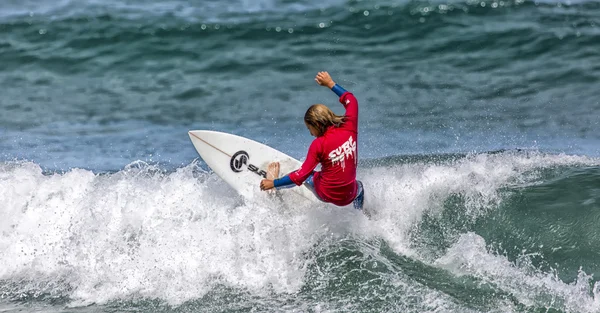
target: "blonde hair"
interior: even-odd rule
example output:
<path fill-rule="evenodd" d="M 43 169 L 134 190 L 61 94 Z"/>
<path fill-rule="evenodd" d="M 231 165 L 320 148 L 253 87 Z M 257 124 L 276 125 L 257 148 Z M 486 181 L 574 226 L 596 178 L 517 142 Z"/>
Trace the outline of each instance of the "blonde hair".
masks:
<path fill-rule="evenodd" d="M 319 132 L 318 136 L 322 136 L 325 132 L 329 126 L 333 126 L 338 127 L 342 125 L 345 121 L 346 117 L 337 115 L 326 106 L 322 104 L 313 104 L 306 112 L 304 118 L 305 123 L 315 128 Z"/>

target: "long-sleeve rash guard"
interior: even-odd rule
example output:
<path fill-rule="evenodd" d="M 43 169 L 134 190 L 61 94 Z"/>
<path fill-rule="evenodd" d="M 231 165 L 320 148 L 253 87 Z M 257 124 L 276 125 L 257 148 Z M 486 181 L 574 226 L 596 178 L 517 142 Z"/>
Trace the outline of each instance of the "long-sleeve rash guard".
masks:
<path fill-rule="evenodd" d="M 357 189 L 356 172 L 358 157 L 357 135 L 358 119 L 358 102 L 352 93 L 346 91 L 337 84 L 331 89 L 340 96 L 339 100 L 346 110 L 344 123 L 338 127 L 330 126 L 323 135 L 314 139 L 309 148 L 305 161 L 299 169 L 282 178 L 275 181 L 275 187 L 283 186 L 290 181 L 299 186 L 312 174 L 315 191 L 321 200 L 341 206 L 350 204 L 356 196 Z M 313 172 L 315 168 L 320 162 L 321 172 Z"/>

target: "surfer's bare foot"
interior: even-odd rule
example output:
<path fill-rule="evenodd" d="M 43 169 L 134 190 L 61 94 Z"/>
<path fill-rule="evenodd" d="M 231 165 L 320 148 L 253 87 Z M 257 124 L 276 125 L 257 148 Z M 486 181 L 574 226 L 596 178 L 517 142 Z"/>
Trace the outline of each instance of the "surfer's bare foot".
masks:
<path fill-rule="evenodd" d="M 280 164 L 277 162 L 272 162 L 267 166 L 267 170 L 266 179 L 261 182 L 261 189 L 263 190 L 267 190 L 269 194 L 274 194 L 275 190 L 274 188 L 273 190 L 273 181 L 279 177 L 280 168 Z"/>
<path fill-rule="evenodd" d="M 279 162 L 273 162 L 269 164 L 267 168 L 267 179 L 274 180 L 278 178 L 279 178 L 280 166 Z"/>

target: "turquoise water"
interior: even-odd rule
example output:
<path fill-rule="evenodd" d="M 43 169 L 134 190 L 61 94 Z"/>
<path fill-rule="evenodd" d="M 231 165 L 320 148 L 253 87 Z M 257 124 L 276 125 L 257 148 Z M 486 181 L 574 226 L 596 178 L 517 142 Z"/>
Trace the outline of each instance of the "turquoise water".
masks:
<path fill-rule="evenodd" d="M 599 312 L 600 190 L 599 80 L 600 76 L 600 6 L 597 2 L 511 1 L 271 1 L 10 1 L 0 3 L 0 236 L 0 311 L 82 312 L 158 311 L 163 312 L 235 312 L 258 311 L 313 312 Z M 211 129 L 247 136 L 302 159 L 311 140 L 301 119 L 308 105 L 323 102 L 341 113 L 335 94 L 314 84 L 314 74 L 327 69 L 338 83 L 355 93 L 360 102 L 359 173 L 375 214 L 370 221 L 359 213 L 325 205 L 295 204 L 240 198 L 199 159 L 187 136 L 189 129 Z"/>

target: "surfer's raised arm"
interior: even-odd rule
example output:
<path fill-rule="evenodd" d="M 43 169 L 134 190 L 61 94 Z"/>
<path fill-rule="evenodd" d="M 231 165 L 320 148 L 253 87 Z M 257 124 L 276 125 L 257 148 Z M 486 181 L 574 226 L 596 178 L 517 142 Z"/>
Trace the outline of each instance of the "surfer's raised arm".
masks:
<path fill-rule="evenodd" d="M 357 128 L 358 122 L 358 104 L 357 100 L 351 92 L 349 92 L 335 82 L 331 77 L 328 72 L 319 72 L 316 76 L 315 81 L 320 85 L 328 88 L 332 90 L 339 98 L 340 103 L 344 106 L 346 110 L 345 115 L 345 122 L 349 122 L 353 126 Z"/>

